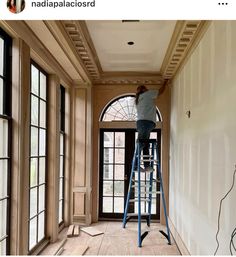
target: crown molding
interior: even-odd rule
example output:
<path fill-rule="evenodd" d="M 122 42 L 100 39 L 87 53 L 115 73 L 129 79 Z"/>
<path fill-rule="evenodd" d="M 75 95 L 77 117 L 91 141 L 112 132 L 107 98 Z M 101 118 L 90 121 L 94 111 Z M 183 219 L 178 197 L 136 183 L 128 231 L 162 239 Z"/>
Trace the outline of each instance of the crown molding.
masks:
<path fill-rule="evenodd" d="M 164 79 L 173 79 L 177 72 L 182 66 L 185 62 L 186 59 L 199 42 L 210 22 L 208 21 L 201 21 L 198 20 L 194 21 L 179 21 L 177 22 L 168 48 L 161 68 L 161 73 Z"/>

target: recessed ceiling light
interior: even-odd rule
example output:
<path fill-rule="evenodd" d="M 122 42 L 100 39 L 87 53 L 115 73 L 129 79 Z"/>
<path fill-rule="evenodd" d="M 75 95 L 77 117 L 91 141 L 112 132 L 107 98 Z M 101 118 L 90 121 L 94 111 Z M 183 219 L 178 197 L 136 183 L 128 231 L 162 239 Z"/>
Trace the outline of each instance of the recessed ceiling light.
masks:
<path fill-rule="evenodd" d="M 128 45 L 134 45 L 134 42 L 132 41 L 127 42 Z"/>

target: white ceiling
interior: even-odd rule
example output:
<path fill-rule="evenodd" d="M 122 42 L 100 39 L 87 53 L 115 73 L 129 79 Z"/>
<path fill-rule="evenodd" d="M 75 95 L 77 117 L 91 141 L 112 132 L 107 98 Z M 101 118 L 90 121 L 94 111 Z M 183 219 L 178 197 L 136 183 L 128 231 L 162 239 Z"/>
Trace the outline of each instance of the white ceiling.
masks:
<path fill-rule="evenodd" d="M 87 27 L 95 48 L 102 68 L 104 72 L 113 71 L 134 71 L 159 72 L 164 58 L 177 21 L 145 21 L 133 22 L 111 21 L 97 21 L 91 20 L 86 22 Z M 131 46 L 126 43 L 132 40 L 135 44 Z"/>

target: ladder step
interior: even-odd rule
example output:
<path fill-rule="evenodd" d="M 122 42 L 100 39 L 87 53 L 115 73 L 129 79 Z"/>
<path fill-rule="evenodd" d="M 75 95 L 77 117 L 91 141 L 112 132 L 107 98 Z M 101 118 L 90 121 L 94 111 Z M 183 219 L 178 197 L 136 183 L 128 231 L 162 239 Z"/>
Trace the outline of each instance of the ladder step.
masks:
<path fill-rule="evenodd" d="M 135 217 L 138 216 L 138 213 L 127 213 L 127 216 L 131 217 Z M 141 213 L 141 216 L 149 216 L 149 214 L 147 213 Z"/>
<path fill-rule="evenodd" d="M 140 194 L 146 194 L 144 195 L 155 194 L 161 194 L 161 191 L 154 191 L 150 192 L 140 192 Z"/>
<path fill-rule="evenodd" d="M 140 185 L 141 188 L 150 188 L 150 185 Z M 132 185 L 132 188 L 138 188 L 138 185 Z"/>
<path fill-rule="evenodd" d="M 146 173 L 150 173 L 154 171 L 154 169 L 152 170 L 147 171 L 145 170 L 140 170 L 141 173 L 145 174 Z M 134 172 L 138 173 L 138 170 L 134 170 Z"/>
<path fill-rule="evenodd" d="M 140 162 L 151 162 L 158 163 L 158 160 L 152 159 L 140 159 Z"/>
<path fill-rule="evenodd" d="M 139 201 L 138 198 L 134 198 L 136 199 L 130 199 L 129 203 L 130 202 L 138 202 Z M 150 202 L 150 200 L 149 199 L 145 199 L 141 198 L 140 201 L 145 202 Z"/>

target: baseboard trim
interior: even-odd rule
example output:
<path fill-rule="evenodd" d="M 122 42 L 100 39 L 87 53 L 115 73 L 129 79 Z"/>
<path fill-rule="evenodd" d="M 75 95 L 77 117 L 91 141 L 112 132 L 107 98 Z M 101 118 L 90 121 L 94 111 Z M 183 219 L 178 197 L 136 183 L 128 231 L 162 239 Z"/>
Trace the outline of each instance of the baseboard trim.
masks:
<path fill-rule="evenodd" d="M 169 217 L 168 219 L 169 227 L 172 235 L 181 254 L 182 255 L 189 255 L 189 256 L 191 255 L 187 248 L 186 247 L 183 241 L 177 231 L 174 225 L 170 219 Z"/>

